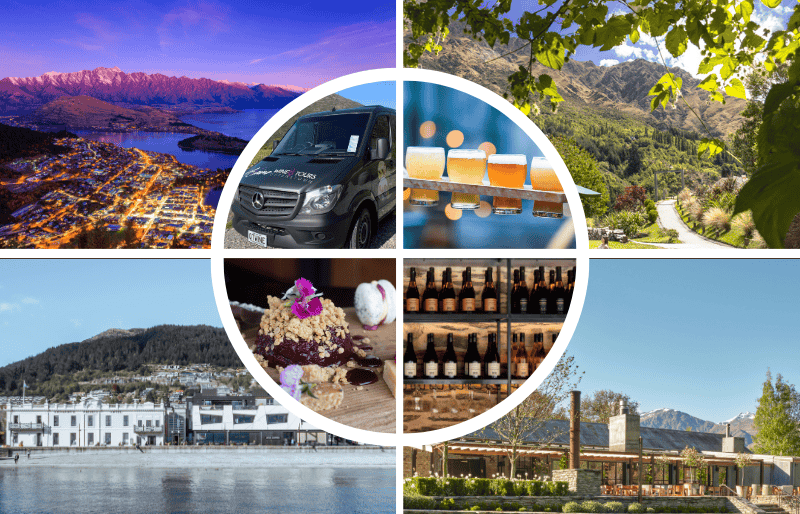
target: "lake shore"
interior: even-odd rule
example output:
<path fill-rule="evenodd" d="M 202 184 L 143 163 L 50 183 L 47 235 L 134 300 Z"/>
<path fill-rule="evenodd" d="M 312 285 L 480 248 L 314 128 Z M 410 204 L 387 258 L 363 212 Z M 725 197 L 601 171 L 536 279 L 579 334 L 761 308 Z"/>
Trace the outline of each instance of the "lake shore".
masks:
<path fill-rule="evenodd" d="M 20 449 L 20 458 L 16 465 L 13 459 L 0 459 L 0 468 L 29 467 L 112 468 L 126 467 L 139 468 L 191 468 L 204 469 L 245 468 L 257 469 L 272 468 L 313 468 L 324 467 L 347 468 L 394 468 L 396 464 L 396 453 L 393 447 L 382 448 L 368 447 L 318 447 L 316 452 L 310 448 L 257 447 L 163 447 L 153 448 L 143 447 L 144 453 L 134 448 L 48 449 L 33 451 L 28 459 L 25 448 L 13 448 L 14 452 Z M 6 448 L 1 450 L 5 457 Z"/>

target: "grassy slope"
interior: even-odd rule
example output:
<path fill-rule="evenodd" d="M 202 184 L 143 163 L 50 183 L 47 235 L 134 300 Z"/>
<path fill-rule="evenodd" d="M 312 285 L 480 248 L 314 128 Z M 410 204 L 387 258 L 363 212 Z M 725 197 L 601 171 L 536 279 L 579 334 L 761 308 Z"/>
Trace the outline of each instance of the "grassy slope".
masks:
<path fill-rule="evenodd" d="M 712 231 L 708 231 L 700 224 L 692 220 L 687 212 L 683 211 L 679 202 L 676 202 L 676 208 L 681 218 L 691 229 L 707 238 L 711 239 L 734 246 L 738 248 L 758 248 L 758 244 L 753 241 L 746 247 L 742 244 L 742 231 L 734 227 L 730 230 L 718 236 Z"/>
<path fill-rule="evenodd" d="M 626 244 L 613 241 L 609 241 L 609 249 L 657 249 L 657 247 L 649 245 L 641 244 L 634 242 L 630 242 Z M 598 239 L 589 241 L 591 249 L 597 249 L 601 243 Z"/>

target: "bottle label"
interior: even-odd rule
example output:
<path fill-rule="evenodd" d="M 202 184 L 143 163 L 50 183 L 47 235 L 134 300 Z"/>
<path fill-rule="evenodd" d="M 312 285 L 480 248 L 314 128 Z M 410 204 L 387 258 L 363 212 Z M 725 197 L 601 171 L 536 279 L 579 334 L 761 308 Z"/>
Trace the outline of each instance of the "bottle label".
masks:
<path fill-rule="evenodd" d="M 473 298 L 465 298 L 463 299 L 462 300 L 462 304 L 461 308 L 462 312 L 474 312 L 475 310 L 475 299 Z"/>
<path fill-rule="evenodd" d="M 500 363 L 498 362 L 490 362 L 487 367 L 487 373 L 489 377 L 494 378 L 498 378 L 500 374 Z"/>
<path fill-rule="evenodd" d="M 468 364 L 468 375 L 473 378 L 480 378 L 481 374 L 481 362 L 472 362 Z"/>
<path fill-rule="evenodd" d="M 438 363 L 434 362 L 426 362 L 424 366 L 424 370 L 426 377 L 431 378 L 436 378 L 438 373 Z"/>
<path fill-rule="evenodd" d="M 410 298 L 406 300 L 406 310 L 409 312 L 418 312 L 419 310 L 419 299 L 417 298 Z"/>
<path fill-rule="evenodd" d="M 558 298 L 556 304 L 557 314 L 562 315 L 560 314 L 564 314 L 564 299 L 562 298 Z"/>
<path fill-rule="evenodd" d="M 435 298 L 429 298 L 424 301 L 424 307 L 426 312 L 437 312 L 438 308 L 438 300 Z"/>
<path fill-rule="evenodd" d="M 520 301 L 520 309 L 522 313 L 526 313 L 527 311 L 528 300 L 524 298 L 521 298 Z"/>
<path fill-rule="evenodd" d="M 442 304 L 442 311 L 445 312 L 455 312 L 455 299 L 453 298 L 446 298 L 448 299 L 443 299 Z"/>
<path fill-rule="evenodd" d="M 493 298 L 487 298 L 483 300 L 483 308 L 485 312 L 496 312 L 497 310 L 497 300 Z"/>
<path fill-rule="evenodd" d="M 528 363 L 526 362 L 520 362 L 516 364 L 516 368 L 517 374 L 518 377 L 527 378 L 529 374 L 529 370 Z"/>
<path fill-rule="evenodd" d="M 543 315 L 547 314 L 547 298 L 543 298 L 539 300 L 539 314 Z"/>
<path fill-rule="evenodd" d="M 404 365 L 404 376 L 407 378 L 415 378 L 417 373 L 417 367 L 416 362 L 405 362 Z"/>
<path fill-rule="evenodd" d="M 455 377 L 457 373 L 457 364 L 454 362 L 446 362 L 444 365 L 444 375 L 449 378 L 455 378 Z"/>

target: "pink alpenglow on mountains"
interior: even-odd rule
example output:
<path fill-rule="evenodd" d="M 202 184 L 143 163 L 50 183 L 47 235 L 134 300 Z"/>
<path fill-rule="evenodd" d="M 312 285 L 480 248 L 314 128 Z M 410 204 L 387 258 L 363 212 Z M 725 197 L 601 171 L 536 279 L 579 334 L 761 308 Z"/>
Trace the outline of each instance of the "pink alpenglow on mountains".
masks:
<path fill-rule="evenodd" d="M 126 73 L 117 67 L 109 68 L 99 67 L 94 69 L 68 73 L 51 72 L 35 77 L 10 77 L 0 80 L 0 112 L 12 113 L 30 111 L 63 96 L 88 96 L 117 105 L 126 107 L 147 106 L 169 109 L 192 111 L 203 109 L 281 108 L 307 90 L 296 86 L 283 86 L 211 80 L 204 78 L 172 77 L 158 73 L 150 75 L 142 72 Z"/>

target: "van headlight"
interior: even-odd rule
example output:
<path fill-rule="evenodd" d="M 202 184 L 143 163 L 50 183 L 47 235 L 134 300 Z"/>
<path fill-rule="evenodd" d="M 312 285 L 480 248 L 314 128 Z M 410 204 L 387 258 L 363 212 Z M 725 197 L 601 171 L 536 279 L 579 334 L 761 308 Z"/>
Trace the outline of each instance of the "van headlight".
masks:
<path fill-rule="evenodd" d="M 309 191 L 305 193 L 305 200 L 300 212 L 303 214 L 320 214 L 325 213 L 333 209 L 339 199 L 342 188 L 341 184 L 333 186 L 325 186 L 321 188 Z"/>

